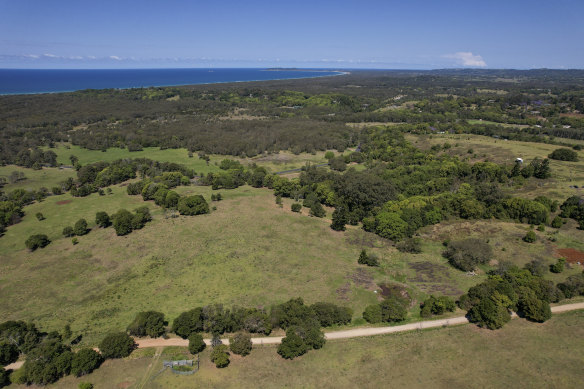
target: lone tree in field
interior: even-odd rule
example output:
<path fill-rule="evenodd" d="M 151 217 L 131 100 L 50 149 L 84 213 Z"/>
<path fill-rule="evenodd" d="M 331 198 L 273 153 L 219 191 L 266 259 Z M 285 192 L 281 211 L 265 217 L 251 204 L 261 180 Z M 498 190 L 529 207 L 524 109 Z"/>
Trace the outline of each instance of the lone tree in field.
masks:
<path fill-rule="evenodd" d="M 578 155 L 576 151 L 565 148 L 560 148 L 555 150 L 550 154 L 548 156 L 550 159 L 577 162 L 578 160 Z"/>
<path fill-rule="evenodd" d="M 191 196 L 183 197 L 178 201 L 177 209 L 181 215 L 186 215 L 190 216 L 209 213 L 209 205 L 201 195 L 195 195 Z"/>
<path fill-rule="evenodd" d="M 104 358 L 108 359 L 113 358 L 123 358 L 129 356 L 136 346 L 135 342 L 130 336 L 123 332 L 117 333 L 111 333 L 106 336 L 102 341 L 99 346 L 99 348 Z"/>
<path fill-rule="evenodd" d="M 198 333 L 192 333 L 188 338 L 189 342 L 188 349 L 191 354 L 195 354 L 199 353 L 205 349 L 206 345 L 204 341 L 202 336 Z"/>
<path fill-rule="evenodd" d="M 252 344 L 251 337 L 248 333 L 242 332 L 237 332 L 230 340 L 230 348 L 233 353 L 243 356 L 249 355 L 252 349 Z"/>
<path fill-rule="evenodd" d="M 80 236 L 87 234 L 88 230 L 88 225 L 86 220 L 82 218 L 75 223 L 75 224 L 73 228 L 75 235 Z"/>
<path fill-rule="evenodd" d="M 34 234 L 36 235 L 31 235 L 25 242 L 26 246 L 29 250 L 34 251 L 39 248 L 43 248 L 47 246 L 50 242 L 50 241 L 47 236 L 48 235 L 40 234 Z"/>

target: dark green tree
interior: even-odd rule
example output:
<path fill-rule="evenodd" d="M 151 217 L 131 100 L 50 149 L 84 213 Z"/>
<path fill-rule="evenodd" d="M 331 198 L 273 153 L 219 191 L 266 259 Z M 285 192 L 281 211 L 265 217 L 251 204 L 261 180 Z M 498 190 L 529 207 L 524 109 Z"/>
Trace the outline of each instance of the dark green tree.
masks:
<path fill-rule="evenodd" d="M 73 228 L 73 231 L 75 235 L 80 236 L 87 234 L 88 230 L 88 225 L 86 220 L 82 218 L 75 223 L 75 224 Z"/>
<path fill-rule="evenodd" d="M 74 232 L 72 227 L 70 226 L 64 227 L 62 234 L 66 237 L 70 237 L 74 236 Z"/>
<path fill-rule="evenodd" d="M 131 324 L 127 328 L 128 332 L 132 335 L 141 337 L 145 336 L 156 337 L 162 336 L 165 332 L 165 327 L 164 314 L 156 311 L 149 311 L 145 312 L 139 312 Z"/>
<path fill-rule="evenodd" d="M 39 248 L 43 248 L 45 247 L 51 242 L 45 234 L 34 234 L 36 235 L 31 235 L 25 242 L 26 247 L 31 251 L 34 251 Z"/>
<path fill-rule="evenodd" d="M 192 195 L 194 196 L 181 197 L 178 203 L 177 208 L 180 214 L 189 216 L 209 213 L 209 208 L 208 204 L 205 200 L 202 195 Z"/>
<path fill-rule="evenodd" d="M 537 239 L 537 237 L 534 231 L 533 230 L 529 230 L 526 235 L 522 238 L 524 242 L 530 243 L 534 243 Z"/>
<path fill-rule="evenodd" d="M 134 215 L 126 209 L 121 209 L 116 213 L 112 215 L 113 225 L 117 235 L 120 236 L 126 235 L 132 232 L 132 223 Z"/>
<path fill-rule="evenodd" d="M 279 355 L 286 359 L 293 359 L 304 354 L 308 351 L 308 346 L 304 341 L 296 332 L 292 327 L 291 329 L 287 330 L 286 335 L 278 347 L 277 351 Z"/>
<path fill-rule="evenodd" d="M 346 211 L 344 207 L 338 207 L 333 211 L 332 218 L 331 229 L 332 229 L 336 231 L 345 231 L 346 227 L 345 226 L 347 223 L 347 215 Z"/>
<path fill-rule="evenodd" d="M 123 332 L 117 333 L 111 333 L 106 336 L 100 343 L 99 348 L 103 357 L 107 359 L 118 358 L 123 358 L 129 356 L 136 346 L 134 340 L 127 334 Z"/>
<path fill-rule="evenodd" d="M 7 365 L 12 363 L 18 360 L 19 355 L 19 351 L 16 345 L 11 343 L 7 343 L 3 342 L 4 343 L 0 343 L 0 365 Z"/>
<path fill-rule="evenodd" d="M 102 211 L 96 213 L 96 223 L 99 227 L 103 228 L 107 228 L 111 225 L 111 221 L 109 216 L 106 212 Z"/>
<path fill-rule="evenodd" d="M 199 332 L 203 331 L 204 327 L 203 321 L 204 321 L 202 314 L 202 308 L 199 307 L 182 313 L 174 320 L 172 326 L 171 331 L 184 339 L 188 338 L 192 333 Z"/>
<path fill-rule="evenodd" d="M 89 374 L 95 370 L 100 366 L 103 361 L 103 357 L 99 353 L 94 350 L 90 348 L 85 348 L 78 351 L 74 356 L 71 365 L 71 374 L 72 374 L 78 377 Z"/>
<path fill-rule="evenodd" d="M 204 341 L 202 336 L 198 333 L 194 332 L 188 337 L 189 344 L 188 349 L 191 354 L 195 354 L 199 353 L 205 349 L 206 345 Z"/>
<path fill-rule="evenodd" d="M 374 304 L 366 307 L 365 311 L 363 313 L 363 318 L 369 323 L 375 324 L 376 323 L 380 323 L 382 320 L 381 306 L 378 304 Z"/>

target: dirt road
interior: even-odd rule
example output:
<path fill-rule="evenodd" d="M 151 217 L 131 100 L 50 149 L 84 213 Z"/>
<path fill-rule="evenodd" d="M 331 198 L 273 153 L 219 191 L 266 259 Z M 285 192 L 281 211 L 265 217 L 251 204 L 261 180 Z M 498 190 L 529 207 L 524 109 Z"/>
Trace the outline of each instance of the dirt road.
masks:
<path fill-rule="evenodd" d="M 423 329 L 465 324 L 469 323 L 468 319 L 463 316 L 459 317 L 445 319 L 424 321 L 389 327 L 380 327 L 358 328 L 347 330 L 327 332 L 325 334 L 326 340 L 352 338 L 385 334 Z M 171 338 L 167 339 L 159 338 L 145 338 L 143 339 L 136 339 L 139 348 L 178 346 L 184 347 L 188 347 L 188 340 L 180 338 Z M 577 310 L 584 309 L 584 302 L 551 307 L 552 313 L 558 313 Z M 277 344 L 281 343 L 283 337 L 258 337 L 252 339 L 252 343 L 257 345 L 268 344 Z M 24 361 L 19 361 L 4 367 L 10 369 L 15 370 L 19 368 L 23 365 Z M 223 344 L 229 345 L 229 339 L 222 339 Z M 211 344 L 211 339 L 204 339 L 207 345 Z M 511 316 L 516 319 L 516 313 Z"/>
<path fill-rule="evenodd" d="M 327 340 L 332 339 L 339 339 L 369 336 L 431 328 L 470 323 L 465 316 L 445 319 L 424 321 L 389 327 L 381 327 L 359 328 L 340 331 L 326 332 L 325 336 Z M 169 346 L 188 346 L 188 341 L 180 338 L 163 339 L 161 338 L 151 339 L 136 339 L 139 348 Z M 575 310 L 584 309 L 584 303 L 575 303 L 551 307 L 552 313 L 558 313 Z M 259 337 L 251 339 L 253 344 L 277 344 L 281 343 L 282 337 Z M 229 344 L 229 339 L 222 339 L 224 344 Z M 205 339 L 205 344 L 210 345 L 210 339 Z M 514 314 L 513 317 L 518 317 Z"/>

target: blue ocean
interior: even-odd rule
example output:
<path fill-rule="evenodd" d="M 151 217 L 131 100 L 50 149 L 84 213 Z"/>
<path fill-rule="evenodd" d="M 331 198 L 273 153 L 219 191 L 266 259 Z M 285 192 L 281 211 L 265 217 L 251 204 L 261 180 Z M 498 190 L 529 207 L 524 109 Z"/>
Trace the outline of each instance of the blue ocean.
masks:
<path fill-rule="evenodd" d="M 0 69 L 0 94 L 22 94 L 64 92 L 88 89 L 99 89 L 116 88 L 120 89 L 159 86 L 171 86 L 201 84 L 286 79 L 308 78 L 342 74 L 339 72 L 304 69 L 300 70 L 274 70 L 242 68 L 220 68 L 212 69 L 190 68 L 182 68 L 180 69 L 95 69 L 90 70 L 72 69 L 52 69 L 48 70 L 32 69 Z"/>

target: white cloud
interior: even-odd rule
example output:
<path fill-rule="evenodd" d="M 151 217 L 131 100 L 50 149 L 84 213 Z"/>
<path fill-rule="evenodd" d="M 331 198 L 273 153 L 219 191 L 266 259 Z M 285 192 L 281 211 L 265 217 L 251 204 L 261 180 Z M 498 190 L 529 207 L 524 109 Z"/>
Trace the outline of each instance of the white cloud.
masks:
<path fill-rule="evenodd" d="M 456 60 L 458 65 L 466 66 L 471 67 L 486 67 L 487 65 L 483 58 L 479 55 L 475 55 L 471 52 L 457 52 L 457 53 L 445 55 L 444 57 L 454 59 Z"/>
<path fill-rule="evenodd" d="M 47 53 L 42 55 L 45 57 L 52 58 L 57 58 L 58 56 L 53 54 Z"/>
<path fill-rule="evenodd" d="M 117 56 L 109 56 L 109 58 L 115 60 L 119 61 L 123 59 Z"/>

